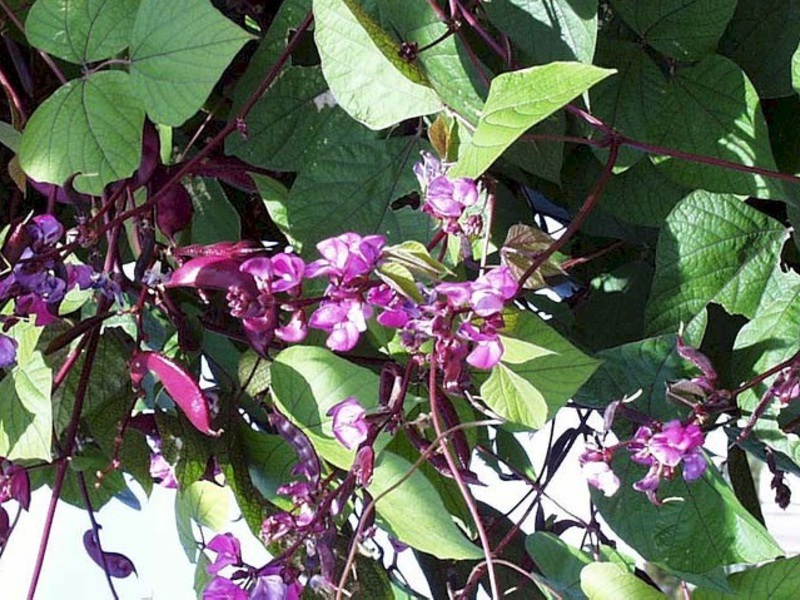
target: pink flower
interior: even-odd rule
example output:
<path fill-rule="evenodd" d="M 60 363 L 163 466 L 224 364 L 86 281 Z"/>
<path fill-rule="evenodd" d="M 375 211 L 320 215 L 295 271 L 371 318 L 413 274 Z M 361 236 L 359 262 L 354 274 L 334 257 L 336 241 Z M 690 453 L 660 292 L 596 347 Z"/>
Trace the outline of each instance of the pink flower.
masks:
<path fill-rule="evenodd" d="M 342 352 L 352 350 L 358 342 L 361 333 L 367 330 L 366 320 L 372 315 L 372 308 L 357 300 L 341 300 L 337 302 L 323 302 L 309 319 L 309 326 L 318 329 L 329 332 L 326 344 L 330 349 Z"/>
<path fill-rule="evenodd" d="M 413 170 L 420 184 L 420 188 L 425 192 L 430 182 L 440 176 L 445 174 L 446 170 L 439 160 L 431 153 L 424 151 L 421 154 L 423 161 L 415 163 Z"/>
<path fill-rule="evenodd" d="M 325 275 L 335 280 L 339 283 L 346 283 L 357 277 L 368 274 L 377 264 L 381 250 L 385 244 L 385 237 L 376 235 L 363 237 L 355 233 L 346 233 L 339 236 L 327 239 L 317 244 L 317 248 L 323 258 L 311 263 L 306 267 L 305 277 L 316 277 Z"/>
<path fill-rule="evenodd" d="M 273 275 L 275 279 L 272 285 L 273 292 L 280 292 L 285 291 L 291 294 L 297 292 L 302 282 L 305 270 L 305 264 L 302 259 L 293 254 L 281 253 L 272 258 Z"/>
<path fill-rule="evenodd" d="M 232 534 L 228 533 L 216 535 L 206 546 L 207 549 L 217 553 L 214 562 L 207 567 L 207 573 L 215 575 L 221 570 L 228 566 L 242 564 L 240 541 Z"/>
<path fill-rule="evenodd" d="M 366 412 L 356 397 L 349 397 L 343 401 L 333 406 L 326 414 L 333 417 L 332 429 L 335 437 L 346 449 L 351 450 L 367 439 L 369 426 L 366 421 Z"/>
<path fill-rule="evenodd" d="M 686 455 L 694 453 L 703 445 L 704 439 L 702 432 L 696 424 L 689 424 L 684 428 L 678 420 L 673 420 L 664 425 L 661 431 L 653 435 L 649 442 L 649 448 L 653 457 L 661 463 L 671 467 L 677 466 Z"/>
<path fill-rule="evenodd" d="M 466 358 L 466 362 L 475 368 L 488 370 L 495 366 L 501 359 L 503 352 L 503 347 L 498 335 L 493 332 L 483 332 L 470 323 L 463 323 L 459 329 L 459 335 L 468 340 L 474 342 L 474 348 Z"/>
<path fill-rule="evenodd" d="M 284 570 L 278 566 L 268 566 L 259 575 L 256 584 L 250 593 L 249 600 L 298 600 L 301 598 L 303 587 L 296 579 L 290 577 L 288 583 L 284 578 Z"/>
<path fill-rule="evenodd" d="M 612 470 L 608 462 L 604 452 L 599 451 L 592 449 L 587 449 L 579 458 L 583 474 L 586 478 L 588 483 L 603 492 L 605 496 L 612 496 L 619 488 L 621 484 L 620 480 Z"/>
<path fill-rule="evenodd" d="M 308 331 L 307 327 L 305 314 L 302 308 L 294 311 L 289 322 L 285 325 L 277 328 L 275 332 L 276 337 L 286 342 L 295 343 L 302 341 L 306 336 Z"/>

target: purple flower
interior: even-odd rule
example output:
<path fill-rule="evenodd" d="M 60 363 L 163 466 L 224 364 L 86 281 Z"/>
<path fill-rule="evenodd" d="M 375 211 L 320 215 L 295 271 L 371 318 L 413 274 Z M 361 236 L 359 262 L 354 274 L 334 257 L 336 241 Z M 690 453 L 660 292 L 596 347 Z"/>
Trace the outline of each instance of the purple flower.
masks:
<path fill-rule="evenodd" d="M 217 553 L 214 562 L 207 567 L 207 573 L 215 575 L 221 570 L 228 566 L 242 564 L 240 541 L 230 533 L 216 535 L 206 546 L 207 549 Z"/>
<path fill-rule="evenodd" d="M 71 288 L 76 285 L 82 290 L 92 288 L 95 282 L 94 278 L 95 272 L 93 268 L 89 265 L 66 265 L 68 286 Z"/>
<path fill-rule="evenodd" d="M 445 174 L 446 170 L 438 159 L 431 153 L 424 151 L 421 152 L 422 162 L 418 162 L 414 165 L 413 170 L 419 182 L 421 189 L 425 191 L 432 180 L 436 179 L 440 176 Z"/>
<path fill-rule="evenodd" d="M 346 300 L 323 302 L 310 318 L 308 326 L 329 332 L 329 336 L 326 341 L 326 345 L 332 350 L 345 352 L 353 349 L 358 342 L 361 333 L 367 330 L 366 320 L 372 315 L 372 309 L 366 304 L 357 300 Z"/>
<path fill-rule="evenodd" d="M 307 335 L 308 331 L 305 312 L 301 309 L 294 311 L 289 322 L 285 325 L 275 329 L 275 336 L 286 342 L 295 343 L 302 341 Z"/>
<path fill-rule="evenodd" d="M 324 240 L 317 244 L 317 248 L 323 258 L 311 263 L 306 267 L 305 277 L 316 277 L 325 275 L 340 283 L 347 283 L 357 277 L 367 275 L 377 264 L 386 239 L 382 236 L 376 235 L 363 237 L 355 233 L 346 233 L 339 236 Z"/>
<path fill-rule="evenodd" d="M 649 442 L 649 448 L 653 457 L 661 463 L 671 467 L 676 467 L 686 455 L 699 453 L 699 448 L 703 446 L 704 438 L 702 432 L 696 424 L 690 424 L 684 427 L 678 420 L 673 420 L 664 425 L 661 431 L 653 435 Z"/>
<path fill-rule="evenodd" d="M 335 437 L 346 449 L 351 450 L 366 440 L 368 436 L 368 425 L 365 418 L 366 413 L 356 397 L 349 397 L 343 401 L 333 406 L 326 414 L 333 417 L 332 429 Z"/>
<path fill-rule="evenodd" d="M 59 241 L 64 232 L 64 228 L 56 218 L 48 214 L 33 217 L 27 227 L 27 231 L 31 238 L 31 248 L 38 253 L 51 248 Z"/>
<path fill-rule="evenodd" d="M 473 349 L 466 358 L 466 362 L 475 368 L 487 370 L 495 366 L 501 359 L 503 352 L 503 347 L 499 337 L 495 332 L 483 332 L 470 323 L 463 323 L 459 329 L 459 335 L 475 343 Z"/>
<path fill-rule="evenodd" d="M 229 580 L 219 576 L 215 576 L 207 585 L 203 592 L 203 600 L 248 600 L 248 596 L 246 592 Z"/>
<path fill-rule="evenodd" d="M 16 363 L 17 355 L 17 350 L 18 344 L 14 339 L 4 334 L 0 334 L 0 368 L 9 367 Z"/>
<path fill-rule="evenodd" d="M 0 476 L 0 504 L 12 499 L 17 501 L 23 509 L 28 510 L 30 505 L 30 481 L 27 470 L 20 466 L 7 462 L 4 471 Z"/>
<path fill-rule="evenodd" d="M 169 489 L 178 489 L 178 483 L 175 476 L 173 467 L 168 463 L 162 454 L 158 453 L 152 453 L 150 464 L 149 473 L 156 482 L 163 487 Z"/>
<path fill-rule="evenodd" d="M 592 449 L 588 449 L 580 456 L 579 460 L 583 474 L 589 484 L 603 492 L 606 497 L 611 496 L 619 489 L 621 482 L 611 468 L 608 462 L 610 458 L 605 452 Z"/>
<path fill-rule="evenodd" d="M 293 254 L 281 253 L 272 258 L 273 275 L 275 279 L 272 285 L 272 291 L 279 292 L 285 291 L 291 294 L 296 293 L 300 289 L 306 266 L 302 259 Z"/>
<path fill-rule="evenodd" d="M 288 584 L 284 578 L 284 569 L 277 566 L 268 566 L 259 575 L 256 584 L 250 593 L 249 600 L 299 600 L 303 590 L 303 586 L 295 578 L 290 578 Z"/>
<path fill-rule="evenodd" d="M 473 284 L 469 303 L 477 315 L 484 317 L 501 312 L 506 302 L 516 295 L 518 284 L 508 268 L 504 266 L 500 266 L 480 276 Z"/>

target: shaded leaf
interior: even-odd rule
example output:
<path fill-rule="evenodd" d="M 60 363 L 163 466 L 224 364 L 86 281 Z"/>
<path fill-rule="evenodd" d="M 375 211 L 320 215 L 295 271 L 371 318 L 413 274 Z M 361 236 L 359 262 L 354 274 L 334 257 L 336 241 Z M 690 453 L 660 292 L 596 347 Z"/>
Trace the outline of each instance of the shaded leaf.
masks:
<path fill-rule="evenodd" d="M 741 600 L 759 598 L 769 598 L 773 600 L 785 599 L 789 600 L 795 597 L 800 583 L 800 555 L 787 559 L 779 560 L 733 574 L 728 577 L 728 583 L 734 591 L 728 594 L 701 588 L 694 591 L 692 597 L 698 600 Z"/>
<path fill-rule="evenodd" d="M 681 60 L 700 59 L 705 55 L 713 53 L 717 44 L 734 12 L 737 0 L 662 0 L 658 2 L 643 2 L 635 0 L 612 0 L 612 4 L 626 22 L 650 45 L 662 53 Z"/>
<path fill-rule="evenodd" d="M 656 269 L 651 296 L 646 311 L 648 333 L 676 332 L 682 321 L 695 336 L 704 330 L 705 308 L 710 301 L 719 304 L 730 313 L 752 317 L 758 307 L 765 285 L 777 263 L 781 247 L 788 234 L 782 225 L 730 195 L 720 195 L 698 190 L 685 198 L 669 215 L 659 237 L 656 258 Z"/>
<path fill-rule="evenodd" d="M 198 481 L 176 493 L 175 516 L 179 539 L 187 556 L 192 563 L 196 563 L 199 553 L 198 546 L 191 524 L 195 523 L 219 533 L 228 523 L 231 510 L 231 495 L 229 489 L 209 481 Z"/>
<path fill-rule="evenodd" d="M 492 23 L 507 35 L 528 64 L 544 64 L 560 60 L 575 60 L 585 63 L 591 63 L 594 53 L 598 27 L 597 0 L 494 0 L 485 4 L 487 14 Z"/>
<path fill-rule="evenodd" d="M 794 0 L 778 0 L 766 3 L 759 0 L 738 0 L 735 13 L 720 43 L 719 49 L 720 53 L 735 61 L 748 75 L 762 98 L 770 98 L 787 96 L 793 93 L 792 78 L 792 57 L 800 43 L 800 5 Z"/>
<path fill-rule="evenodd" d="M 755 88 L 736 64 L 720 56 L 710 56 L 693 66 L 680 69 L 669 84 L 662 113 L 651 126 L 648 140 L 655 144 L 689 153 L 713 157 L 747 166 L 756 166 L 772 170 L 776 168 L 770 147 L 768 133 Z M 785 195 L 781 182 L 758 175 L 651 154 L 651 159 L 666 176 L 681 184 L 714 192 L 725 192 L 750 195 L 781 200 Z"/>

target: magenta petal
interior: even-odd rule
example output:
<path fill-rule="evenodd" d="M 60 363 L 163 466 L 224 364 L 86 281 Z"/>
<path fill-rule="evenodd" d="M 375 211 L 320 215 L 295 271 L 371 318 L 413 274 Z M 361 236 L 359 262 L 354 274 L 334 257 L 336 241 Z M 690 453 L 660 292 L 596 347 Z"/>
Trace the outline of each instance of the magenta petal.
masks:
<path fill-rule="evenodd" d="M 247 260 L 241 264 L 240 271 L 253 276 L 260 283 L 259 287 L 263 289 L 269 289 L 270 283 L 273 277 L 273 268 L 272 259 L 265 257 L 255 257 Z"/>
<path fill-rule="evenodd" d="M 345 322 L 335 326 L 332 330 L 326 341 L 326 346 L 332 350 L 342 352 L 346 352 L 351 350 L 357 345 L 360 335 L 359 331 L 353 323 Z"/>
<path fill-rule="evenodd" d="M 619 479 L 607 463 L 600 461 L 588 462 L 582 465 L 582 471 L 589 484 L 603 492 L 605 496 L 612 496 L 619 488 L 621 483 Z"/>
<path fill-rule="evenodd" d="M 241 563 L 241 550 L 239 540 L 230 533 L 216 535 L 206 546 L 207 549 L 217 553 L 215 561 L 207 567 L 207 573 L 214 575 L 224 568 L 231 565 L 236 565 Z"/>
<path fill-rule="evenodd" d="M 465 207 L 474 205 L 478 199 L 478 191 L 476 182 L 474 180 L 467 178 L 459 178 L 452 181 L 453 198 L 460 204 Z"/>
<path fill-rule="evenodd" d="M 215 576 L 207 585 L 203 592 L 202 600 L 248 600 L 248 596 L 246 592 L 229 580 L 219 576 Z"/>
<path fill-rule="evenodd" d="M 470 305 L 477 314 L 482 317 L 486 317 L 501 312 L 504 306 L 503 297 L 493 290 L 480 289 L 474 291 L 470 298 Z"/>
<path fill-rule="evenodd" d="M 347 449 L 351 450 L 366 440 L 368 433 L 368 425 L 365 418 L 366 412 L 356 397 L 350 397 L 330 408 L 326 414 L 333 419 L 332 427 L 335 438 Z"/>
<path fill-rule="evenodd" d="M 0 368 L 3 368 L 11 366 L 16 363 L 18 343 L 14 339 L 4 334 L 0 334 Z"/>
<path fill-rule="evenodd" d="M 308 330 L 305 319 L 305 315 L 302 310 L 298 310 L 293 314 L 289 323 L 285 326 L 279 327 L 274 331 L 277 338 L 289 343 L 297 343 L 303 340 L 307 336 Z"/>
<path fill-rule="evenodd" d="M 468 303 L 472 292 L 472 284 L 469 282 L 464 282 L 460 283 L 443 283 L 436 286 L 435 291 L 446 296 L 449 304 L 454 307 L 460 307 Z"/>
<path fill-rule="evenodd" d="M 306 266 L 301 258 L 292 254 L 281 253 L 273 257 L 272 261 L 272 265 L 274 273 L 274 281 L 272 287 L 274 292 L 290 291 L 298 287 L 302 282 Z"/>
<path fill-rule="evenodd" d="M 472 366 L 479 369 L 488 370 L 495 366 L 501 359 L 503 352 L 503 348 L 499 338 L 495 340 L 477 342 L 475 347 L 465 360 Z"/>

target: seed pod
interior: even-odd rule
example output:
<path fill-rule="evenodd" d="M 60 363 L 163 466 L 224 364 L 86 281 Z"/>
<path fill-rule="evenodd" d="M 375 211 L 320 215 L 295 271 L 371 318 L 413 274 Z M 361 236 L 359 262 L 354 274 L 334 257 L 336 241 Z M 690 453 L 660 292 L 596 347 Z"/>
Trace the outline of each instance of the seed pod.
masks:
<path fill-rule="evenodd" d="M 257 290 L 253 277 L 239 270 L 241 262 L 231 258 L 216 256 L 206 256 L 190 260 L 175 271 L 164 287 L 170 288 L 175 287 L 189 287 L 197 289 L 209 289 L 227 291 L 230 287 L 239 286 L 256 296 Z"/>
<path fill-rule="evenodd" d="M 159 229 L 173 242 L 175 233 L 184 229 L 190 224 L 194 211 L 194 207 L 190 196 L 186 189 L 178 183 L 167 187 L 159 196 L 156 203 L 156 223 Z"/>
<path fill-rule="evenodd" d="M 146 374 L 150 372 L 157 376 L 170 396 L 196 429 L 209 436 L 218 436 L 223 432 L 211 429 L 208 399 L 192 376 L 180 366 L 161 355 L 154 352 L 136 352 L 132 358 L 130 365 L 130 376 L 135 387 L 139 387 Z"/>
<path fill-rule="evenodd" d="M 465 469 L 469 468 L 471 456 L 471 451 L 465 434 L 462 429 L 455 430 L 448 436 L 452 442 L 460 466 Z M 452 403 L 446 394 L 439 393 L 437 400 L 439 412 L 447 429 L 455 427 L 460 424 L 460 419 Z"/>
<path fill-rule="evenodd" d="M 120 578 L 126 578 L 132 573 L 136 573 L 136 569 L 131 560 L 122 554 L 113 552 L 103 552 L 92 529 L 86 531 L 83 537 L 83 542 L 88 554 L 96 564 L 105 569 L 111 577 Z"/>

